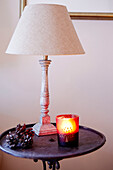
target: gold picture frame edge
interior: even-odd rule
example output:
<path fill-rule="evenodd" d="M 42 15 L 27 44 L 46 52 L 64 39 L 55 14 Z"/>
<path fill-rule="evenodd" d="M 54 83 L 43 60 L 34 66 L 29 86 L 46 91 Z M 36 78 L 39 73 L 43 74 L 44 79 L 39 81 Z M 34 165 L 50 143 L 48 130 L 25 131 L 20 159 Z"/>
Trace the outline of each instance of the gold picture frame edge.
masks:
<path fill-rule="evenodd" d="M 69 14 L 71 18 L 72 19 L 77 20 L 75 19 L 82 20 L 113 20 L 113 13 L 102 13 L 88 12 L 69 12 Z M 22 13 L 22 12 L 24 9 L 24 8 L 27 4 L 27 0 L 20 0 L 20 17 Z"/>

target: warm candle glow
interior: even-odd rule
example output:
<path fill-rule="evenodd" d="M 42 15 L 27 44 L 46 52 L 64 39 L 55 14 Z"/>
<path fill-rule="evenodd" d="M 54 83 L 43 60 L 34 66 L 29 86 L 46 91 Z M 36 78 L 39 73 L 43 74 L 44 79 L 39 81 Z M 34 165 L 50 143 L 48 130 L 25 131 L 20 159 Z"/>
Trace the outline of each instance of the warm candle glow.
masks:
<path fill-rule="evenodd" d="M 76 129 L 76 126 L 75 121 L 67 118 L 64 118 L 62 122 L 60 127 L 63 134 L 64 133 L 74 133 Z"/>
<path fill-rule="evenodd" d="M 79 117 L 76 115 L 68 114 L 66 115 L 60 115 L 56 117 L 56 122 L 57 120 L 56 124 L 57 122 L 57 132 L 63 134 L 67 134 L 74 133 L 78 132 L 79 128 Z"/>
<path fill-rule="evenodd" d="M 64 115 L 60 115 L 56 116 L 56 122 L 58 137 L 58 141 L 61 146 L 75 145 L 73 144 L 78 143 L 78 139 L 79 123 L 79 116 L 72 114 L 66 114 Z"/>

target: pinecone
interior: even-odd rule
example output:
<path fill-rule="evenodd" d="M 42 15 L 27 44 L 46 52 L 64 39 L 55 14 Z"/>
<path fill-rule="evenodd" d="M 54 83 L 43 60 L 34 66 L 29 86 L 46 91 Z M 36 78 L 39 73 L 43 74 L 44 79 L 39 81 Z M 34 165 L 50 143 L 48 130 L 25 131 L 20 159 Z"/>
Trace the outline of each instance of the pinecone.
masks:
<path fill-rule="evenodd" d="M 25 148 L 29 148 L 33 143 L 33 139 L 34 133 L 32 130 L 32 128 L 29 128 L 28 130 L 27 128 L 23 134 L 20 139 L 20 143 L 21 147 Z"/>
<path fill-rule="evenodd" d="M 30 146 L 33 144 L 33 140 L 32 137 L 27 134 L 28 135 L 24 134 L 20 140 L 20 143 L 21 147 L 26 148 L 32 147 Z"/>
<path fill-rule="evenodd" d="M 7 142 L 9 147 L 12 148 L 20 147 L 24 148 L 28 148 L 28 147 L 32 146 L 33 142 L 34 131 L 33 133 L 32 128 L 26 129 L 26 127 L 25 123 L 22 127 L 20 124 L 18 124 L 14 133 L 9 132 L 9 133 L 6 137 L 6 142 Z"/>
<path fill-rule="evenodd" d="M 10 133 L 12 132 L 10 130 L 9 133 L 6 137 L 6 141 L 8 144 L 10 148 L 15 148 L 16 147 L 18 143 L 18 139 L 14 133 Z"/>
<path fill-rule="evenodd" d="M 17 138 L 19 138 L 23 135 L 26 129 L 26 125 L 24 124 L 22 127 L 19 123 L 16 128 L 15 134 L 19 137 Z"/>

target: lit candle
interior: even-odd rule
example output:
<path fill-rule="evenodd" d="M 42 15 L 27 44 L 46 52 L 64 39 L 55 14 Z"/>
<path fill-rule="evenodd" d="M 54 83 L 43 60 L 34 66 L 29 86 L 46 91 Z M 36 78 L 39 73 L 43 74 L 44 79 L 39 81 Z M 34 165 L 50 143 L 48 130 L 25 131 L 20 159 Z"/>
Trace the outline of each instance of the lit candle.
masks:
<path fill-rule="evenodd" d="M 56 122 L 57 130 L 58 138 L 58 142 L 60 146 L 78 146 L 78 141 L 79 125 L 79 116 L 78 116 L 74 114 L 64 114 L 56 116 Z"/>

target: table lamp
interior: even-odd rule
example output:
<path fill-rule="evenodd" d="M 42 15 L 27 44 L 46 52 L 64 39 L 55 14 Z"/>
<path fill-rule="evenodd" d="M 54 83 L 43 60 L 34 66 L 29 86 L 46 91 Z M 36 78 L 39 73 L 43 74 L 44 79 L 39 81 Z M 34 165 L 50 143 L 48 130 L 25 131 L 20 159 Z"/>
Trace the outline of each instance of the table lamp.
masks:
<path fill-rule="evenodd" d="M 6 53 L 10 54 L 23 55 L 39 55 L 43 56 L 43 59 L 38 61 L 41 65 L 42 71 L 42 79 L 41 94 L 40 101 L 41 109 L 40 122 L 35 124 L 33 127 L 33 129 L 38 136 L 44 135 L 48 135 L 57 133 L 56 128 L 53 124 L 50 123 L 50 117 L 48 113 L 49 99 L 48 76 L 48 69 L 49 65 L 51 62 L 51 60 L 48 60 L 48 56 L 52 56 L 57 55 L 58 59 L 60 54 L 61 55 L 73 55 L 84 54 L 84 51 L 79 40 L 67 10 L 65 6 L 53 4 L 32 4 L 27 6 L 26 6 L 18 23 L 16 29 L 14 33 L 7 49 Z"/>

